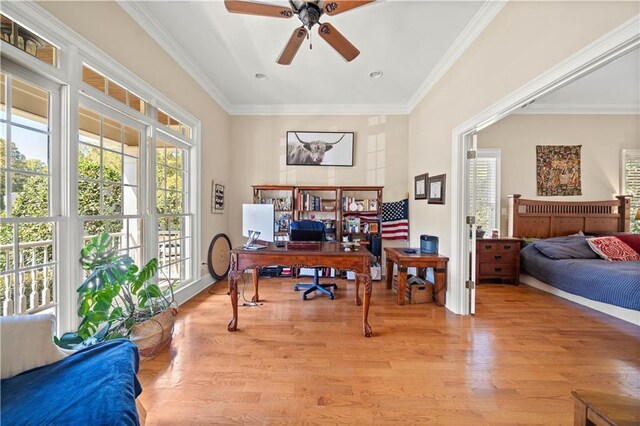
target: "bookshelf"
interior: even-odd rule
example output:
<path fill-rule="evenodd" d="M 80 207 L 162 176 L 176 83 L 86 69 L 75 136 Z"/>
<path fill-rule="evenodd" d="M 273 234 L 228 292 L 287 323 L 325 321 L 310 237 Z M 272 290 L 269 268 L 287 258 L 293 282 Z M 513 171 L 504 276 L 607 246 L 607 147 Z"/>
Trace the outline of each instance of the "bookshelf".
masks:
<path fill-rule="evenodd" d="M 253 185 L 253 203 L 260 204 L 274 204 L 275 214 L 274 233 L 276 241 L 288 240 L 289 227 L 290 223 L 294 218 L 295 187 L 282 185 Z"/>
<path fill-rule="evenodd" d="M 324 223 L 326 235 L 328 240 L 339 240 L 340 236 L 338 227 L 339 221 L 339 187 L 315 186 L 297 186 L 295 189 L 295 220 L 317 220 Z"/>
<path fill-rule="evenodd" d="M 379 236 L 381 232 L 382 212 L 382 193 L 383 187 L 367 186 L 344 186 L 340 188 L 341 190 L 340 218 L 341 224 L 340 228 L 342 236 L 347 236 L 351 240 L 367 240 L 371 235 Z"/>

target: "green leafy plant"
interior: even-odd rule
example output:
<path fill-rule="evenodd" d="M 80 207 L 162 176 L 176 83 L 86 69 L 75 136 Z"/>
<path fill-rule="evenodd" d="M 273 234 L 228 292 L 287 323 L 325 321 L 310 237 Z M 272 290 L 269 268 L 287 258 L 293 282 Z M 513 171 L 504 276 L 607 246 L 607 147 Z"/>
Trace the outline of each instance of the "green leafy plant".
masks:
<path fill-rule="evenodd" d="M 103 341 L 118 338 L 128 338 L 134 325 L 144 321 L 162 312 L 173 305 L 174 299 L 172 285 L 163 291 L 157 284 L 150 282 L 155 276 L 158 270 L 158 259 L 153 258 L 141 268 L 135 265 L 132 258 L 127 255 L 119 255 L 111 237 L 103 231 L 101 234 L 91 239 L 81 251 L 80 264 L 90 273 L 77 290 L 79 295 L 78 304 L 78 315 L 83 318 L 76 332 L 66 333 L 60 338 L 54 339 L 58 345 L 67 349 L 77 349 Z"/>

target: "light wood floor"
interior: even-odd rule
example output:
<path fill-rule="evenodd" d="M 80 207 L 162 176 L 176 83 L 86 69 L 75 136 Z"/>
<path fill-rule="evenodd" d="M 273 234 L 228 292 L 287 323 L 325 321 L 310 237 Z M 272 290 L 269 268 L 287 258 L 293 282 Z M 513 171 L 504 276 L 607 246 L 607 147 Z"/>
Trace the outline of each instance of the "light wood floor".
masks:
<path fill-rule="evenodd" d="M 573 402 L 569 391 L 576 388 L 640 395 L 640 328 L 526 286 L 484 285 L 478 288 L 476 317 L 462 317 L 430 304 L 395 306 L 395 299 L 381 282 L 375 282 L 369 321 L 375 334 L 370 340 L 361 336 L 361 308 L 353 306 L 353 282 L 340 281 L 335 301 L 320 297 L 303 302 L 292 288 L 294 281 L 287 279 L 261 280 L 262 306 L 239 308 L 239 332 L 229 333 L 225 328 L 232 314 L 224 283 L 215 284 L 210 295 L 205 291 L 181 307 L 171 348 L 153 360 L 143 362 L 139 376 L 144 389 L 140 398 L 147 411 L 147 424 L 391 424 L 573 424 Z M 248 285 L 245 295 L 249 300 L 252 292 Z"/>

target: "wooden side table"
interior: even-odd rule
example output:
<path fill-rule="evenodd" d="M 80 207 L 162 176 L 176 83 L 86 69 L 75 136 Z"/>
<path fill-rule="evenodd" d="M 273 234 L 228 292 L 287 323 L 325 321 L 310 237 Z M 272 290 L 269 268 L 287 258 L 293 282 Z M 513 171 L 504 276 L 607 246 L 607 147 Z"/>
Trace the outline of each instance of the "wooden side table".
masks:
<path fill-rule="evenodd" d="M 407 280 L 407 267 L 416 267 L 420 270 L 428 267 L 434 268 L 434 276 L 435 280 L 434 287 L 434 299 L 437 306 L 445 306 L 445 299 L 447 276 L 447 269 L 448 257 L 437 254 L 434 255 L 422 254 L 419 249 L 414 249 L 417 253 L 406 253 L 404 248 L 384 248 L 386 259 L 386 279 L 387 289 L 392 289 L 393 269 L 393 264 L 397 265 L 398 269 L 398 292 L 397 305 L 405 305 L 405 295 Z"/>
<path fill-rule="evenodd" d="M 640 400 L 629 396 L 616 395 L 593 391 L 583 390 L 573 390 L 572 394 L 574 398 L 574 426 L 580 426 L 591 425 L 604 426 L 619 425 L 617 426 L 630 425 L 636 425 L 640 424 Z"/>
<path fill-rule="evenodd" d="M 479 284 L 482 281 L 500 281 L 507 280 L 519 285 L 520 266 L 520 251 L 523 240 L 516 238 L 478 238 L 476 241 L 476 280 Z"/>

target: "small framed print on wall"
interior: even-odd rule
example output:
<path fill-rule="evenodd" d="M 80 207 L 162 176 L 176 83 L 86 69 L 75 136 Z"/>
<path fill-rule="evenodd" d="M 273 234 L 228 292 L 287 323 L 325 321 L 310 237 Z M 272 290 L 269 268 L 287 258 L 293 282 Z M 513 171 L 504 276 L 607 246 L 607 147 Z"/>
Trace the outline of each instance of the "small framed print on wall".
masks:
<path fill-rule="evenodd" d="M 211 197 L 211 212 L 214 213 L 220 214 L 224 213 L 224 191 L 225 187 L 221 184 L 212 180 Z"/>
<path fill-rule="evenodd" d="M 421 175 L 415 176 L 414 181 L 414 199 L 418 200 L 419 199 L 427 199 L 427 186 L 428 174 L 423 174 Z"/>
<path fill-rule="evenodd" d="M 428 183 L 427 187 L 428 195 L 428 204 L 445 204 L 446 174 L 441 174 L 443 175 L 438 175 L 428 178 Z"/>

